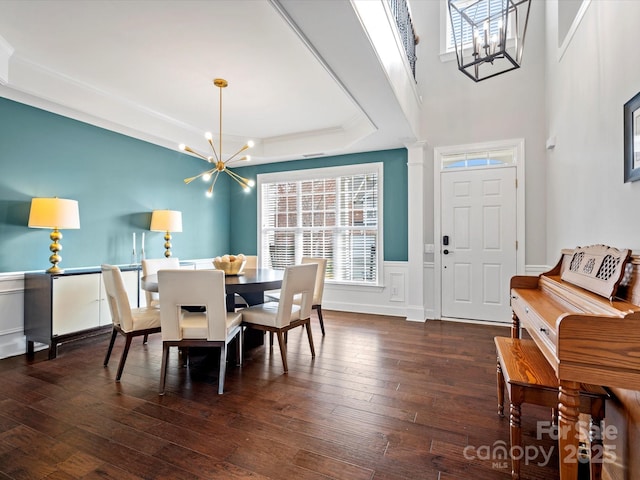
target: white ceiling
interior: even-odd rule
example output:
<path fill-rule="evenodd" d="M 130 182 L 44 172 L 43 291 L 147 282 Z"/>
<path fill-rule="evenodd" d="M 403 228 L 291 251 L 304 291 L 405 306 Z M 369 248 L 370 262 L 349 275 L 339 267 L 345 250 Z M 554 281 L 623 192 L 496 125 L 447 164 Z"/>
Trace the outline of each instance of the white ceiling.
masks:
<path fill-rule="evenodd" d="M 162 1 L 0 0 L 0 95 L 175 149 L 180 142 L 208 154 L 203 132 L 212 131 L 216 141 L 219 128 L 219 92 L 211 80 L 220 76 L 230 83 L 223 91 L 223 153 L 228 156 L 249 138 L 258 144 L 251 154 L 257 162 L 285 160 L 320 154 L 333 154 L 401 147 L 414 138 L 401 109 L 350 1 L 305 0 L 268 0 Z"/>

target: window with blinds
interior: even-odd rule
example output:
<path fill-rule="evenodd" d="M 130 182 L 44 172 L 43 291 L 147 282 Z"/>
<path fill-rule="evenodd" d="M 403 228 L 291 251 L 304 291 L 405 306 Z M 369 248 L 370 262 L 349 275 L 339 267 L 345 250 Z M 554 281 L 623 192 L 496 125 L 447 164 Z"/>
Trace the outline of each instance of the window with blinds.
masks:
<path fill-rule="evenodd" d="M 382 233 L 382 163 L 375 163 L 258 175 L 259 215 L 260 232 L 259 249 L 262 267 L 282 269 L 289 265 L 300 263 L 302 257 L 321 257 L 327 259 L 327 280 L 346 283 L 377 284 L 380 277 Z"/>

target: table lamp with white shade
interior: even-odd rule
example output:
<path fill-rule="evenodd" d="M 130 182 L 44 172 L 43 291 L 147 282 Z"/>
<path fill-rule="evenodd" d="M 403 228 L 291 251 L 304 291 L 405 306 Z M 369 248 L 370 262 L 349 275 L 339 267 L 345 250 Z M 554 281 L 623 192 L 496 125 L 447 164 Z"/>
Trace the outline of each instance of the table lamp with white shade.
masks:
<path fill-rule="evenodd" d="M 168 258 L 172 255 L 171 248 L 171 232 L 182 232 L 182 214 L 180 211 L 168 210 L 153 210 L 151 220 L 150 231 L 165 232 L 165 245 L 164 243 L 165 251 L 164 255 Z"/>
<path fill-rule="evenodd" d="M 59 243 L 63 236 L 59 229 L 79 229 L 80 227 L 78 202 L 75 200 L 63 199 L 57 198 L 33 198 L 31 202 L 30 212 L 28 224 L 29 228 L 46 228 L 53 229 L 50 235 L 52 242 L 50 246 L 51 255 L 49 261 L 53 264 L 47 271 L 47 273 L 61 273 L 64 271 L 58 267 L 61 257 L 58 252 L 62 250 L 62 245 Z"/>

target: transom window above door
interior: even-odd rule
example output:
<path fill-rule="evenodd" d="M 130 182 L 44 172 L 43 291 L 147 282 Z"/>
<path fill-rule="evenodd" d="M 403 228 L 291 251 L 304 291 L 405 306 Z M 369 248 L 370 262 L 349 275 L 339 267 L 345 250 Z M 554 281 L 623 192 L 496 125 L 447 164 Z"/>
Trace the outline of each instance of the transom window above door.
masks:
<path fill-rule="evenodd" d="M 454 154 L 442 155 L 441 160 L 441 168 L 444 170 L 450 169 L 495 166 L 501 166 L 510 165 L 515 163 L 515 150 L 511 148 L 509 149 L 503 149 L 486 151 L 469 152 Z"/>

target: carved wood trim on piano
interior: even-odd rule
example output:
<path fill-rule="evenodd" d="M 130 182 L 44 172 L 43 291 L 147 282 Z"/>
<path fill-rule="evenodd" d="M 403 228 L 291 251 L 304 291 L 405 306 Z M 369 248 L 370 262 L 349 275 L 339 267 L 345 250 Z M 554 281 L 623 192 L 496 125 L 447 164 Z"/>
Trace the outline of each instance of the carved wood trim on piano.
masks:
<path fill-rule="evenodd" d="M 609 299 L 613 298 L 621 281 L 631 253 L 629 249 L 619 249 L 603 245 L 592 245 L 585 247 L 577 247 L 573 253 L 568 268 L 564 269 L 561 275 L 562 280 L 581 287 Z"/>

